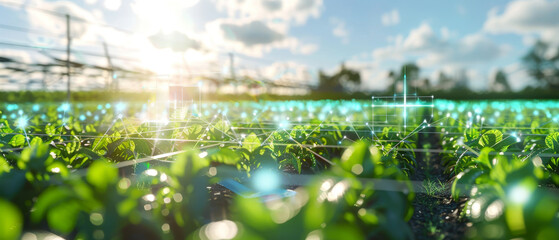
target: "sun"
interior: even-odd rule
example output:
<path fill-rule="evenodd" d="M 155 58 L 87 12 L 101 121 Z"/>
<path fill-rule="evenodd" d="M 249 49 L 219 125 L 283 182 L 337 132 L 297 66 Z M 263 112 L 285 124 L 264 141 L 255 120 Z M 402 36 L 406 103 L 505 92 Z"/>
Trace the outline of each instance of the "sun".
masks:
<path fill-rule="evenodd" d="M 193 6 L 198 3 L 199 0 L 164 0 L 160 1 L 146 0 L 137 0 L 130 5 L 140 21 L 140 30 L 152 33 L 159 31 L 169 32 L 179 30 L 185 30 L 188 26 L 188 22 L 187 22 L 183 11 L 188 8 Z"/>
<path fill-rule="evenodd" d="M 160 49 L 150 48 L 142 51 L 140 57 L 142 65 L 154 72 L 159 76 L 166 76 L 178 74 L 177 66 L 180 66 L 180 60 L 179 53 L 172 52 L 170 49 Z"/>

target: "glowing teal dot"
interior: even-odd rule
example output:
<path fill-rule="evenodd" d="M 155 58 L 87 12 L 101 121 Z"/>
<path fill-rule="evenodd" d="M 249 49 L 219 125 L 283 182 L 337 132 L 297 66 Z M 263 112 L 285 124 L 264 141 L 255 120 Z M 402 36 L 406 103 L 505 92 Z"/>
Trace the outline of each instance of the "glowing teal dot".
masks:
<path fill-rule="evenodd" d="M 271 169 L 266 168 L 258 171 L 254 174 L 253 179 L 253 184 L 256 189 L 257 190 L 261 192 L 270 192 L 275 190 L 278 189 L 281 183 L 280 181 L 280 177 L 277 173 L 277 172 Z"/>
<path fill-rule="evenodd" d="M 62 111 L 66 112 L 70 110 L 70 105 L 67 103 L 62 104 L 59 108 L 58 111 Z"/>
<path fill-rule="evenodd" d="M 514 202 L 522 204 L 526 203 L 529 199 L 531 194 L 530 191 L 523 186 L 520 185 L 515 187 L 510 191 L 509 196 L 510 200 L 511 200 Z"/>
<path fill-rule="evenodd" d="M 27 119 L 25 117 L 21 117 L 19 118 L 18 118 L 17 122 L 16 122 L 19 128 L 25 128 L 27 125 Z"/>
<path fill-rule="evenodd" d="M 125 110 L 126 108 L 126 104 L 122 102 L 120 102 L 115 105 L 115 109 L 117 112 L 121 112 Z"/>

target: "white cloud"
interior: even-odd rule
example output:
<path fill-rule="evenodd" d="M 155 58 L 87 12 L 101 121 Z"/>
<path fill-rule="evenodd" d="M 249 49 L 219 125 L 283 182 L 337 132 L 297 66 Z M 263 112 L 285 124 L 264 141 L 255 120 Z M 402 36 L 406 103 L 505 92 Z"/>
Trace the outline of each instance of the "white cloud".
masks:
<path fill-rule="evenodd" d="M 446 44 L 432 29 L 429 24 L 423 23 L 418 28 L 411 30 L 408 36 L 403 43 L 403 47 L 407 50 L 430 50 L 436 48 L 438 48 L 442 45 Z"/>
<path fill-rule="evenodd" d="M 500 15 L 497 8 L 492 9 L 489 13 L 486 21 L 484 24 L 484 30 L 491 33 L 514 33 L 522 35 L 534 34 L 539 35 L 542 39 L 556 43 L 559 42 L 559 1 L 533 0 L 518 0 L 509 3 Z"/>
<path fill-rule="evenodd" d="M 287 27 L 285 23 L 278 22 L 278 23 L 246 19 L 218 19 L 206 24 L 206 30 L 209 36 L 211 42 L 214 46 L 234 50 L 255 57 L 259 57 L 275 48 L 282 49 L 288 49 L 295 54 L 309 54 L 317 50 L 318 46 L 313 44 L 303 44 L 297 39 L 287 35 Z"/>
<path fill-rule="evenodd" d="M 122 2 L 121 0 L 105 0 L 104 2 L 104 6 L 107 10 L 114 11 L 118 10 L 121 6 Z"/>
<path fill-rule="evenodd" d="M 483 74 L 480 72 L 474 69 L 467 69 L 469 70 L 465 70 L 465 75 L 467 79 L 469 88 L 473 90 L 478 90 L 476 91 L 487 89 L 489 86 L 488 76 Z"/>
<path fill-rule="evenodd" d="M 400 21 L 399 13 L 398 10 L 395 9 L 391 11 L 386 13 L 381 16 L 381 21 L 384 26 L 388 26 L 397 25 Z"/>
<path fill-rule="evenodd" d="M 266 67 L 262 71 L 262 75 L 267 78 L 273 81 L 287 82 L 291 83 L 306 84 L 316 84 L 316 79 L 312 77 L 309 67 L 303 64 L 297 62 L 291 61 L 287 61 L 285 62 L 276 62 Z"/>
<path fill-rule="evenodd" d="M 349 58 L 348 60 L 344 62 L 345 67 L 349 69 L 354 70 L 359 72 L 361 77 L 361 84 L 358 90 L 361 91 L 374 91 L 385 90 L 389 83 L 388 70 L 381 68 L 379 63 L 371 60 L 370 53 L 364 52 Z M 330 75 L 336 74 L 342 66 L 338 64 L 334 66 L 326 69 L 325 68 L 324 73 Z"/>
<path fill-rule="evenodd" d="M 261 21 L 251 21 L 249 22 L 224 22 L 219 25 L 220 29 L 224 34 L 225 39 L 231 41 L 239 42 L 248 47 L 252 47 L 258 45 L 264 45 L 279 42 L 285 39 L 285 35 L 274 29 Z"/>
<path fill-rule="evenodd" d="M 463 66 L 473 64 L 487 62 L 494 60 L 501 56 L 508 51 L 507 47 L 500 46 L 495 43 L 484 36 L 480 34 L 471 34 L 455 42 L 450 42 L 445 45 L 441 45 L 440 47 L 432 48 L 430 50 L 425 57 L 418 60 L 418 64 L 421 66 L 435 66 L 443 64 Z"/>
<path fill-rule="evenodd" d="M 323 0 L 256 0 L 216 0 L 216 5 L 218 10 L 227 12 L 229 17 L 238 18 L 246 18 L 262 20 L 283 20 L 289 22 L 293 21 L 297 24 L 302 24 L 306 22 L 309 17 L 319 18 L 323 5 Z"/>
<path fill-rule="evenodd" d="M 441 70 L 448 75 L 453 76 L 461 74 L 467 77 L 472 88 L 478 89 L 487 87 L 487 77 L 480 73 L 478 68 L 483 64 L 496 60 L 508 52 L 510 47 L 506 45 L 500 45 L 485 36 L 481 33 L 476 33 L 465 36 L 461 38 L 455 38 L 453 32 L 446 28 L 442 28 L 436 33 L 428 23 L 423 23 L 413 30 L 405 37 L 400 35 L 388 38 L 389 45 L 372 50 L 372 62 L 382 64 L 383 69 L 398 67 L 406 61 L 416 62 L 423 70 L 424 74 L 431 75 L 431 79 L 435 79 L 439 75 L 435 70 Z"/>
<path fill-rule="evenodd" d="M 512 90 L 518 91 L 523 89 L 528 86 L 537 86 L 539 83 L 531 77 L 522 64 L 523 63 L 514 63 L 504 67 L 503 70 L 507 76 L 508 82 Z"/>
<path fill-rule="evenodd" d="M 299 49 L 299 53 L 303 55 L 308 55 L 314 53 L 317 49 L 318 51 L 319 46 L 315 44 L 302 44 Z"/>
<path fill-rule="evenodd" d="M 33 4 L 38 7 L 63 14 L 68 14 L 71 16 L 78 16 L 82 19 L 89 22 L 99 22 L 100 20 L 95 17 L 90 11 L 84 9 L 72 2 L 62 1 L 50 2 L 39 0 L 35 0 Z M 51 33 L 64 36 L 66 32 L 66 19 L 62 17 L 42 12 L 35 12 L 32 14 L 27 14 L 31 27 L 38 29 L 42 29 Z M 72 37 L 78 39 L 84 36 L 89 29 L 89 24 L 82 21 L 71 21 L 71 33 Z"/>
<path fill-rule="evenodd" d="M 182 63 L 182 53 L 174 53 L 168 49 L 156 49 L 147 37 L 157 33 L 146 31 L 144 33 L 130 34 L 103 25 L 107 23 L 100 11 L 85 9 L 72 2 L 64 1 L 51 2 L 42 0 L 33 0 L 33 5 L 47 10 L 70 14 L 86 21 L 71 20 L 72 50 L 103 53 L 102 42 L 109 43 L 109 53 L 114 56 L 113 64 L 126 68 L 146 68 L 160 74 L 175 74 Z M 30 28 L 43 29 L 55 35 L 60 35 L 60 38 L 30 38 L 37 44 L 52 47 L 65 47 L 66 22 L 65 18 L 39 12 L 27 15 Z M 205 51 L 197 47 L 195 50 L 190 49 L 186 51 L 184 55 L 188 62 L 206 64 L 216 59 L 215 53 Z M 106 59 L 102 57 L 94 57 L 87 55 L 73 54 L 72 58 L 78 61 L 101 66 L 106 66 Z M 181 32 L 197 41 L 206 40 L 205 36 L 200 36 L 196 34 L 188 34 Z M 175 1 L 182 6 L 187 7 L 195 1 Z M 47 52 L 55 57 L 63 58 L 64 54 L 56 52 Z M 118 58 L 119 56 L 131 59 L 138 59 L 138 61 L 126 61 Z M 170 2 L 175 0 L 165 0 Z"/>
<path fill-rule="evenodd" d="M 378 68 L 378 64 L 370 61 L 362 60 L 352 59 L 344 62 L 346 68 L 354 70 L 359 71 L 361 78 L 361 84 L 359 87 L 359 91 L 368 90 L 383 90 L 388 84 L 387 71 Z M 335 72 L 339 71 L 339 67 L 338 65 Z"/>
<path fill-rule="evenodd" d="M 287 1 L 275 0 L 214 0 L 218 11 L 227 13 L 228 18 L 220 18 L 206 24 L 206 31 L 210 37 L 210 40 L 215 47 L 238 51 L 251 56 L 259 57 L 273 49 L 288 49 L 295 54 L 310 54 L 314 52 L 319 48 L 316 44 L 303 43 L 296 38 L 288 34 L 289 29 L 292 24 L 304 24 L 310 17 L 317 18 L 320 16 L 323 4 L 322 0 L 291 0 Z"/>
<path fill-rule="evenodd" d="M 5 7 L 14 9 L 18 10 L 28 1 L 26 0 L 15 0 L 11 1 L 2 1 L 0 2 L 0 6 L 4 6 Z"/>
<path fill-rule="evenodd" d="M 386 61 L 390 60 L 399 61 L 403 61 L 404 59 L 404 54 L 403 48 L 399 45 L 388 45 L 390 46 L 381 47 L 374 50 L 373 49 L 372 55 L 375 60 L 380 61 Z"/>
<path fill-rule="evenodd" d="M 346 28 L 346 25 L 344 21 L 340 19 L 336 18 L 331 18 L 330 21 L 331 23 L 334 27 L 332 31 L 333 35 L 341 39 L 344 44 L 347 44 L 349 41 L 349 34 Z"/>
<path fill-rule="evenodd" d="M 373 52 L 373 56 L 376 61 L 393 60 L 401 61 L 408 57 L 412 56 L 417 58 L 417 63 L 422 67 L 430 67 L 442 65 L 447 65 L 462 66 L 490 61 L 502 56 L 508 49 L 504 46 L 500 46 L 495 43 L 481 34 L 473 34 L 454 41 L 449 40 L 444 36 L 437 35 L 427 23 L 423 23 L 418 28 L 412 29 L 405 39 L 399 38 L 391 45 L 375 49 Z M 443 29 L 441 32 L 448 31 Z"/>
<path fill-rule="evenodd" d="M 21 50 L 11 49 L 0 49 L 0 56 L 10 58 L 16 61 L 17 61 L 24 63 L 32 63 L 32 58 L 29 52 Z"/>
<path fill-rule="evenodd" d="M 89 5 L 93 5 L 97 3 L 99 1 L 97 0 L 85 0 L 85 2 Z"/>

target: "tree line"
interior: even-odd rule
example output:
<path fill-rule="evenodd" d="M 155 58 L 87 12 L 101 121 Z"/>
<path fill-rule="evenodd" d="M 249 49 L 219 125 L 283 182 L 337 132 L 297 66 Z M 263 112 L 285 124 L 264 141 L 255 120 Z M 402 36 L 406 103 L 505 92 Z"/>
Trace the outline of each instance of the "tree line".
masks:
<path fill-rule="evenodd" d="M 428 78 L 420 78 L 420 68 L 417 64 L 410 62 L 402 65 L 399 72 L 393 71 L 389 71 L 388 76 L 390 83 L 385 92 L 401 92 L 403 85 L 404 73 L 408 79 L 407 86 L 414 88 L 423 93 L 446 91 L 455 91 L 467 89 L 469 80 L 466 74 L 466 70 L 461 70 L 454 76 L 450 76 L 441 71 L 438 76 L 438 83 L 434 86 Z M 559 90 L 559 46 L 544 41 L 538 40 L 521 59 L 522 63 L 522 68 L 527 72 L 529 76 L 536 80 L 539 85 L 535 88 Z M 362 82 L 361 74 L 358 70 L 347 68 L 343 62 L 339 70 L 331 76 L 319 70 L 319 84 L 314 90 L 320 92 L 345 92 L 358 90 Z M 493 92 L 511 92 L 512 90 L 508 79 L 508 75 L 503 69 L 499 69 L 490 80 L 488 91 Z M 528 87 L 522 91 L 533 91 L 534 87 Z"/>

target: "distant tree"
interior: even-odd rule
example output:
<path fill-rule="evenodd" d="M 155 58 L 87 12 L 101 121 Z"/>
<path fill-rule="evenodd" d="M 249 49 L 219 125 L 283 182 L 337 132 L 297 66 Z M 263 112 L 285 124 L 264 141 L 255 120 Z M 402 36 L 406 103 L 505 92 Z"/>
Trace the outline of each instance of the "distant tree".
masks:
<path fill-rule="evenodd" d="M 401 67 L 400 76 L 401 81 L 403 81 L 404 75 L 405 73 L 407 81 L 408 80 L 414 80 L 414 81 L 419 79 L 420 68 L 414 63 L 406 63 Z"/>
<path fill-rule="evenodd" d="M 357 86 L 361 84 L 361 77 L 358 71 L 346 68 L 344 63 L 342 63 L 340 69 L 337 73 L 332 76 L 329 76 L 320 70 L 319 73 L 319 85 L 318 89 L 324 91 L 339 91 L 348 90 L 352 87 L 349 86 Z"/>
<path fill-rule="evenodd" d="M 424 92 L 427 92 L 432 90 L 431 88 L 431 84 L 429 79 L 428 78 L 424 78 L 420 81 L 420 85 L 417 87 L 420 89 Z"/>
<path fill-rule="evenodd" d="M 498 70 L 498 71 L 495 76 L 491 85 L 491 89 L 494 91 L 509 91 L 511 90 L 509 85 L 508 82 L 506 74 L 501 70 Z"/>
<path fill-rule="evenodd" d="M 541 83 L 545 84 L 547 86 L 552 88 L 559 89 L 559 49 L 552 49 L 551 45 L 542 41 L 537 41 L 535 44 L 523 58 L 523 62 L 526 67 L 529 74 Z"/>
<path fill-rule="evenodd" d="M 396 85 L 398 77 L 397 77 L 395 72 L 391 70 L 388 74 L 389 81 L 391 81 L 388 91 L 392 91 L 396 92 Z"/>
<path fill-rule="evenodd" d="M 438 83 L 436 88 L 438 89 L 447 90 L 454 88 L 455 84 L 455 82 L 451 77 L 447 75 L 442 71 L 440 71 L 438 77 Z"/>
<path fill-rule="evenodd" d="M 455 89 L 467 89 L 469 80 L 466 69 L 459 69 L 456 75 L 455 80 L 455 85 L 452 87 Z"/>
<path fill-rule="evenodd" d="M 408 86 L 411 86 L 412 81 L 416 81 L 419 80 L 419 76 L 420 68 L 414 63 L 405 63 L 401 68 L 400 73 L 401 74 L 397 75 L 392 71 L 389 72 L 389 76 L 392 80 L 391 89 L 393 89 L 395 92 L 402 91 L 403 85 L 404 75 L 406 75 L 407 83 Z"/>

